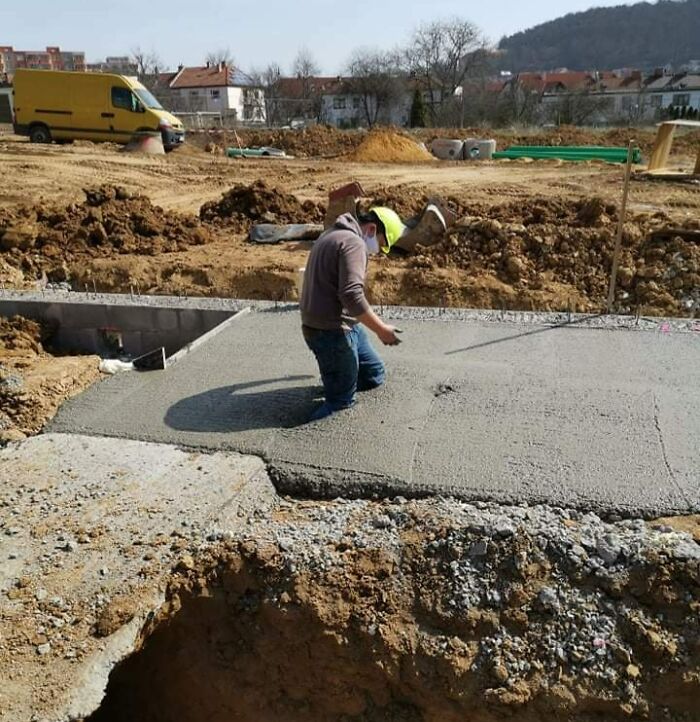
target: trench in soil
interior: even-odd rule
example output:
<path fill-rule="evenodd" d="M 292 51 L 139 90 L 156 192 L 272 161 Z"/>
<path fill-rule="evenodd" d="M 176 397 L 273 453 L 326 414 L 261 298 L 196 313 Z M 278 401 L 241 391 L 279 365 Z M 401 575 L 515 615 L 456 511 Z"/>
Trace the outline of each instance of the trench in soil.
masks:
<path fill-rule="evenodd" d="M 667 670 L 647 642 L 630 638 L 633 659 L 651 674 L 639 689 L 648 701 L 636 705 L 624 704 L 617 692 L 606 691 L 590 678 L 551 667 L 552 674 L 533 671 L 541 656 L 533 649 L 527 657 L 534 667 L 527 679 L 505 681 L 501 665 L 491 654 L 478 663 L 480 642 L 502 633 L 525 637 L 536 629 L 547 630 L 541 614 L 531 607 L 529 623 L 513 610 L 497 618 L 492 612 L 474 609 L 461 618 L 447 611 L 449 595 L 445 571 L 436 576 L 424 576 L 430 566 L 413 542 L 407 543 L 400 571 L 389 549 L 345 550 L 342 568 L 320 573 L 296 568 L 280 549 L 249 541 L 197 564 L 171 581 L 166 604 L 145 627 L 134 652 L 113 669 L 102 704 L 85 722 L 303 722 L 492 722 L 508 719 L 524 722 L 606 722 L 628 720 L 696 722 L 698 680 L 692 658 L 685 669 Z M 664 576 L 678 579 L 679 568 L 671 572 L 657 567 L 627 577 L 644 599 L 661 589 L 668 597 L 675 583 Z M 499 585 L 517 577 L 508 562 L 522 542 L 515 540 L 498 570 Z M 671 626 L 684 626 L 679 607 L 663 603 Z M 531 595 L 540 582 L 533 576 L 521 590 Z M 686 624 L 689 643 L 695 633 Z"/>
<path fill-rule="evenodd" d="M 323 624 L 316 614 L 304 605 L 275 603 L 243 574 L 225 574 L 220 587 L 183 595 L 150 630 L 142 648 L 113 670 L 102 706 L 85 722 L 258 722 L 318 720 L 393 720 L 404 722 L 445 719 L 442 702 L 411 699 L 416 696 L 399 684 L 400 670 L 379 642 L 372 637 L 350 639 Z M 419 674 L 417 667 L 410 674 Z"/>

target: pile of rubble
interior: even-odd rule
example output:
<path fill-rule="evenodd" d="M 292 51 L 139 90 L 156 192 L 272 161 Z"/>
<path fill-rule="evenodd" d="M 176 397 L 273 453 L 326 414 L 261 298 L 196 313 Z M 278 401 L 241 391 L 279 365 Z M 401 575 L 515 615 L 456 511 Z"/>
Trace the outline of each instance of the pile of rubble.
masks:
<path fill-rule="evenodd" d="M 700 630 L 697 611 L 700 588 L 700 546 L 690 535 L 662 525 L 653 530 L 641 519 L 606 523 L 594 514 L 547 507 L 511 507 L 444 499 L 376 502 L 338 500 L 330 503 L 281 501 L 273 520 L 250 518 L 247 532 L 234 538 L 222 530 L 187 528 L 193 552 L 184 556 L 168 592 L 169 602 L 147 628 L 144 648 L 113 673 L 105 702 L 90 722 L 116 722 L 171 711 L 183 722 L 202 718 L 223 721 L 234 703 L 240 720 L 306 719 L 431 720 L 490 722 L 508 715 L 529 722 L 560 719 L 585 720 L 594 710 L 608 718 L 692 720 L 700 690 Z M 205 535 L 211 543 L 197 546 Z"/>

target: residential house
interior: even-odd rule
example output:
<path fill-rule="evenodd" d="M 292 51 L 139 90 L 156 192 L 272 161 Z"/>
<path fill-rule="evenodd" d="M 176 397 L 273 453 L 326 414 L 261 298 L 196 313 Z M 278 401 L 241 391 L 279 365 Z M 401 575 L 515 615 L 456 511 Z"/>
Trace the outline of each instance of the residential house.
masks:
<path fill-rule="evenodd" d="M 138 67 L 129 56 L 108 56 L 105 60 L 100 62 L 87 64 L 86 69 L 89 72 L 94 72 L 111 73 L 128 76 L 135 76 L 138 71 Z"/>
<path fill-rule="evenodd" d="M 289 123 L 294 118 L 310 119 L 340 128 L 366 127 L 372 122 L 402 126 L 407 126 L 410 121 L 410 113 L 417 80 L 409 78 L 401 81 L 402 88 L 397 98 L 388 106 L 377 110 L 377 98 L 371 94 L 366 94 L 356 91 L 353 87 L 352 78 L 340 76 L 335 77 L 283 78 L 278 81 L 276 91 L 278 95 L 276 102 L 282 111 L 287 111 L 286 118 L 283 122 Z M 422 88 L 425 103 L 429 107 L 437 95 Z"/>
<path fill-rule="evenodd" d="M 684 108 L 700 111 L 700 73 L 662 74 L 650 78 L 645 88 L 645 92 L 649 98 L 650 106 L 656 109 L 663 109 L 674 108 L 680 110 Z"/>
<path fill-rule="evenodd" d="M 223 116 L 233 116 L 239 121 L 259 123 L 265 121 L 264 90 L 248 76 L 238 69 L 219 62 L 219 64 L 191 67 L 180 66 L 176 72 L 159 74 L 155 79 L 152 89 L 155 95 L 171 110 L 176 113 L 219 113 Z"/>
<path fill-rule="evenodd" d="M 700 108 L 700 75 L 688 73 L 672 75 L 662 68 L 646 79 L 639 70 L 624 69 L 615 71 L 593 71 L 587 72 L 559 70 L 554 72 L 522 73 L 492 82 L 488 87 L 502 99 L 517 95 L 521 105 L 526 98 L 535 106 L 532 119 L 541 122 L 567 122 L 595 124 L 654 122 L 660 119 L 668 108 Z"/>
<path fill-rule="evenodd" d="M 271 123 L 286 125 L 305 122 L 329 122 L 323 98 L 340 89 L 342 78 L 337 76 L 329 77 L 314 76 L 306 78 L 298 77 L 279 78 L 272 88 L 266 89 L 266 100 L 268 116 Z M 342 103 L 338 101 L 338 110 L 346 110 L 341 107 Z"/>
<path fill-rule="evenodd" d="M 86 69 L 85 52 L 63 51 L 58 46 L 49 46 L 43 51 L 30 51 L 16 50 L 11 46 L 0 46 L 0 76 L 12 76 L 17 68 L 23 68 L 57 70 L 82 71 Z"/>

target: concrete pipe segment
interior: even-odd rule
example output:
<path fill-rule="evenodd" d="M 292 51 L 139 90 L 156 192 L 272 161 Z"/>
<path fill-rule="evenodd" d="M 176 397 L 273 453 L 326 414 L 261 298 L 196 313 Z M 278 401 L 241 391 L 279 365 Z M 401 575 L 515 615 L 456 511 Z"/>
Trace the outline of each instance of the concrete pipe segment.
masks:
<path fill-rule="evenodd" d="M 433 155 L 442 160 L 458 160 L 462 159 L 463 147 L 463 141 L 459 140 L 443 139 L 436 139 L 431 144 L 430 149 Z"/>

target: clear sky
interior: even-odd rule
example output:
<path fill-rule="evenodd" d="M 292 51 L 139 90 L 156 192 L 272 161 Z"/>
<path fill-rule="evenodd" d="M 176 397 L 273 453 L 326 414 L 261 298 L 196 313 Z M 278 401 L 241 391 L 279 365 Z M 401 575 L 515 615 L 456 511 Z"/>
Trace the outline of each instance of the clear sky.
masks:
<path fill-rule="evenodd" d="M 112 2 L 88 2 L 84 0 L 0 0 L 0 44 L 30 50 L 56 45 L 68 50 L 85 50 L 88 62 L 95 62 L 109 55 L 126 55 L 136 46 L 157 53 L 166 68 L 172 68 L 181 63 L 191 65 L 203 64 L 207 52 L 228 47 L 239 66 L 245 70 L 266 65 L 274 59 L 287 73 L 299 47 L 307 46 L 325 74 L 340 73 L 353 48 L 373 46 L 394 47 L 406 42 L 414 28 L 422 22 L 456 15 L 475 22 L 492 41 L 548 20 L 597 5 L 610 5 L 622 3 L 591 0 L 540 0 L 533 2 L 518 0 L 491 0 L 471 3 L 453 0 L 280 0 L 223 2 L 215 0 L 169 0 L 165 2 L 150 0 L 116 0 Z"/>

